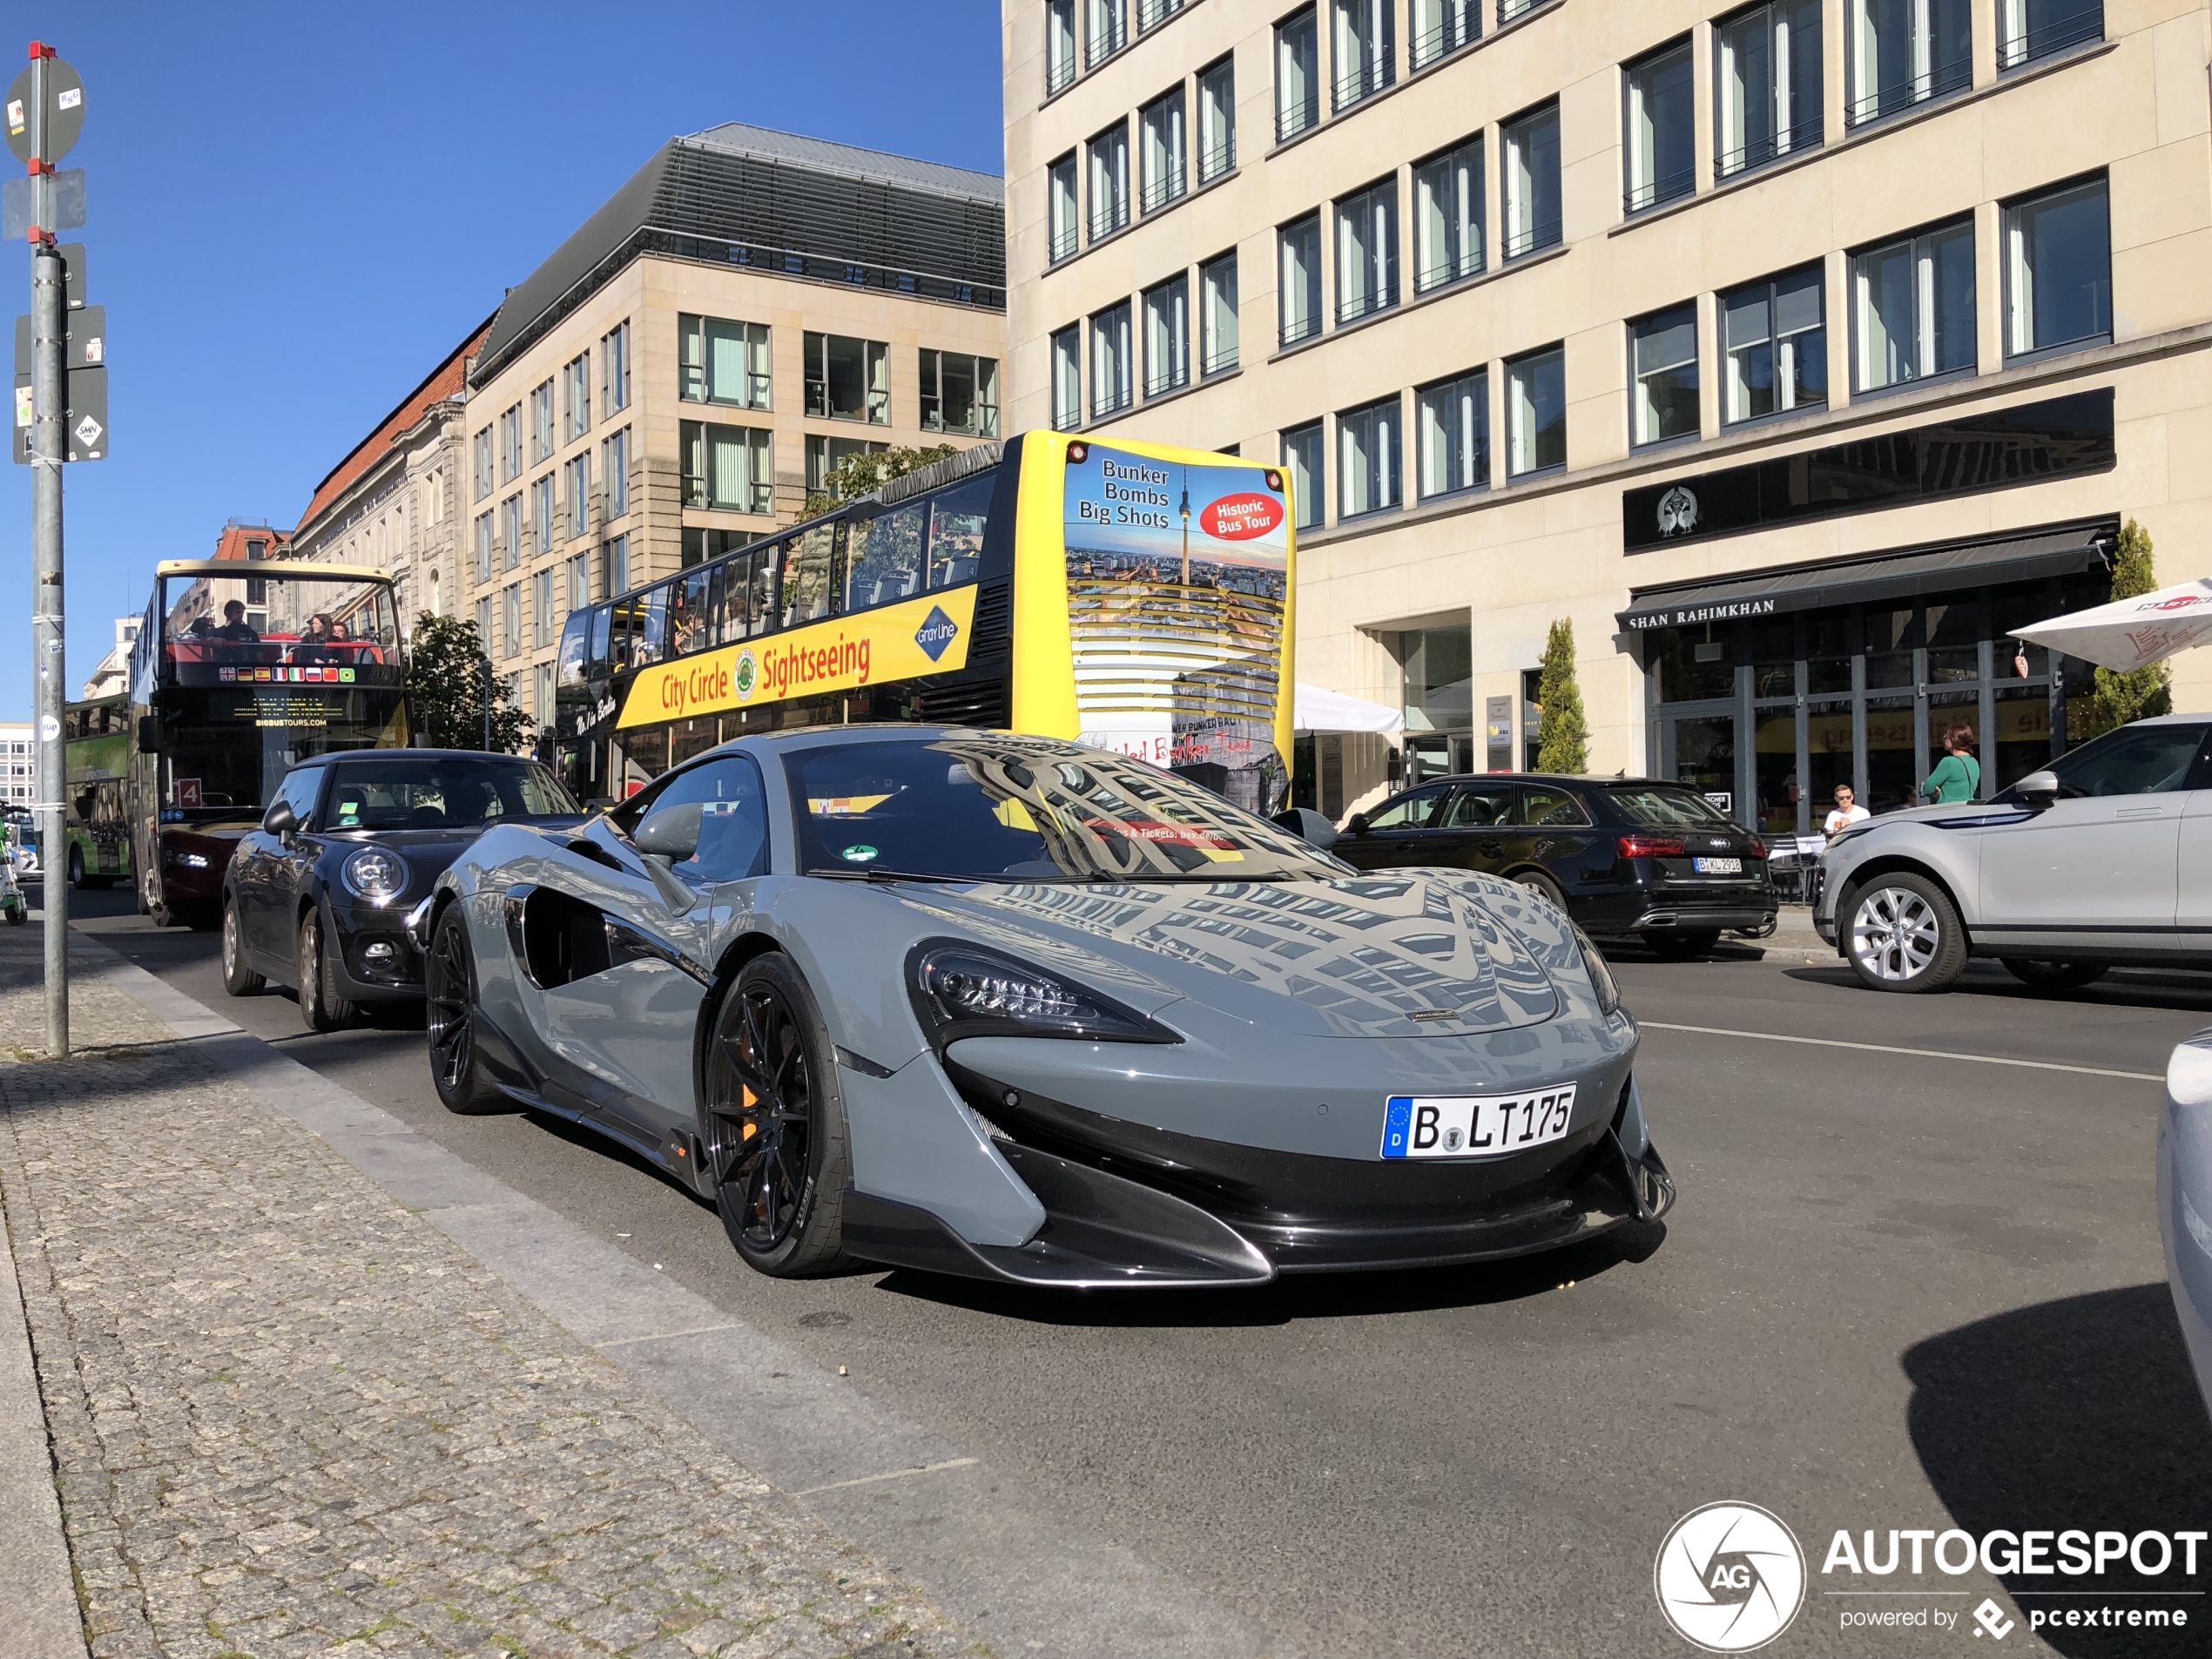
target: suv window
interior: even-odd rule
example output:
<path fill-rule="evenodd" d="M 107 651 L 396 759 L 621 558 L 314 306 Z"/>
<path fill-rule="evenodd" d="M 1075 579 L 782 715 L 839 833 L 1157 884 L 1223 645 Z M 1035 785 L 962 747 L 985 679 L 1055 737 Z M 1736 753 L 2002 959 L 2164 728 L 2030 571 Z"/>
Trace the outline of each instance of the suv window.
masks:
<path fill-rule="evenodd" d="M 1387 804 L 1369 818 L 1369 829 L 1405 829 L 1429 827 L 1431 819 L 1449 792 L 1443 786 L 1418 792 Z"/>
<path fill-rule="evenodd" d="M 1732 828 L 1735 824 L 1702 795 L 1679 786 L 1646 784 L 1613 787 L 1606 792 L 1615 807 L 1628 822 L 1642 826 L 1662 828 Z"/>
<path fill-rule="evenodd" d="M 1588 818 L 1576 795 L 1556 786 L 1527 786 L 1522 790 L 1522 823 L 1527 826 L 1577 826 L 1588 824 Z"/>
<path fill-rule="evenodd" d="M 2112 732 L 2051 763 L 2048 768 L 2059 779 L 2060 799 L 2168 792 L 2184 789 L 2208 728 L 2195 725 L 2134 726 Z"/>
<path fill-rule="evenodd" d="M 742 880 L 765 873 L 767 867 L 768 823 L 761 773 L 750 756 L 727 755 L 681 772 L 644 802 L 642 812 L 626 812 L 617 819 L 626 833 L 636 835 L 655 815 L 680 807 L 697 806 L 702 810 L 698 838 L 693 856 L 673 866 L 678 876 L 699 883 Z"/>

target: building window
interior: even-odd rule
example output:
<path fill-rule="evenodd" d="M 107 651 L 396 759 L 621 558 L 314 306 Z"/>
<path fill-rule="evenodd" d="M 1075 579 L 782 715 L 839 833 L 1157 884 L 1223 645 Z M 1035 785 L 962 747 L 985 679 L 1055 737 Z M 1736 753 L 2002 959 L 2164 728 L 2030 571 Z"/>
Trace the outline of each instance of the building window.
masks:
<path fill-rule="evenodd" d="M 1126 22 L 1123 0 L 1084 0 L 1086 13 L 1086 62 L 1093 67 L 1123 48 L 1126 42 Z"/>
<path fill-rule="evenodd" d="M 549 663 L 536 664 L 532 671 L 535 716 L 542 726 L 551 726 L 555 718 L 555 664 Z"/>
<path fill-rule="evenodd" d="M 808 434 L 805 451 L 806 485 L 810 494 L 838 496 L 839 492 L 831 488 L 835 475 L 843 464 L 856 456 L 884 453 L 889 448 L 884 442 Z"/>
<path fill-rule="evenodd" d="M 1498 20 L 1501 26 L 1512 22 L 1547 3 L 1548 0 L 1498 0 Z"/>
<path fill-rule="evenodd" d="M 602 413 L 610 416 L 627 408 L 631 401 L 630 361 L 628 348 L 629 325 L 626 320 L 600 338 Z"/>
<path fill-rule="evenodd" d="M 1090 138 L 1087 146 L 1089 159 L 1089 235 L 1095 242 L 1126 226 L 1130 215 L 1129 144 L 1126 122 L 1120 122 Z"/>
<path fill-rule="evenodd" d="M 765 515 L 772 510 L 771 435 L 767 430 L 691 421 L 680 422 L 685 501 L 685 506 Z"/>
<path fill-rule="evenodd" d="M 492 428 L 488 427 L 475 434 L 472 442 L 472 500 L 488 499 L 495 487 Z"/>
<path fill-rule="evenodd" d="M 921 348 L 919 353 L 921 391 L 921 424 L 926 431 L 964 434 L 988 438 L 998 435 L 997 361 L 968 354 Z"/>
<path fill-rule="evenodd" d="M 1323 425 L 1318 420 L 1281 434 L 1283 464 L 1291 485 L 1297 529 L 1319 528 L 1325 521 L 1325 487 L 1323 468 Z"/>
<path fill-rule="evenodd" d="M 888 348 L 886 343 L 807 331 L 804 335 L 806 414 L 809 417 L 863 421 L 874 424 L 889 424 Z"/>
<path fill-rule="evenodd" d="M 2005 206 L 2003 217 L 2007 354 L 2014 356 L 2108 339 L 2112 331 L 2112 297 L 2107 181 L 2101 179 Z"/>
<path fill-rule="evenodd" d="M 1077 158 L 1072 151 L 1051 165 L 1048 171 L 1049 207 L 1049 262 L 1057 262 L 1072 256 L 1080 246 L 1080 211 L 1078 202 Z"/>
<path fill-rule="evenodd" d="M 1150 213 L 1181 199 L 1186 193 L 1185 118 L 1184 91 L 1180 86 L 1148 105 L 1139 112 L 1142 180 L 1141 212 Z"/>
<path fill-rule="evenodd" d="M 502 589 L 501 656 L 510 658 L 519 653 L 522 647 L 522 590 L 520 583 L 510 583 Z"/>
<path fill-rule="evenodd" d="M 1723 348 L 1723 423 L 1731 424 L 1792 410 L 1824 407 L 1826 401 L 1826 349 L 1822 267 L 1817 264 L 1721 293 L 1718 300 Z"/>
<path fill-rule="evenodd" d="M 523 497 L 519 492 L 505 498 L 501 504 L 501 529 L 504 547 L 504 568 L 513 570 L 520 564 L 523 527 Z"/>
<path fill-rule="evenodd" d="M 578 554 L 568 559 L 565 563 L 565 583 L 566 609 L 572 611 L 582 608 L 589 603 L 586 577 L 587 560 L 585 555 Z"/>
<path fill-rule="evenodd" d="M 1846 125 L 1855 126 L 1970 85 L 1972 73 L 1970 0 L 1847 0 L 1846 26 L 1851 44 Z"/>
<path fill-rule="evenodd" d="M 1199 266 L 1201 330 L 1200 371 L 1202 377 L 1213 375 L 1238 367 L 1239 357 L 1239 324 L 1237 256 L 1233 249 Z"/>
<path fill-rule="evenodd" d="M 1321 321 L 1320 219 L 1317 212 L 1282 228 L 1279 234 L 1282 272 L 1279 285 L 1278 341 L 1285 347 L 1309 338 L 1318 333 Z"/>
<path fill-rule="evenodd" d="M 552 644 L 555 612 L 556 569 L 549 564 L 536 573 L 533 596 L 532 642 L 534 647 L 542 649 Z"/>
<path fill-rule="evenodd" d="M 627 563 L 627 535 L 612 537 L 601 549 L 602 598 L 629 591 Z"/>
<path fill-rule="evenodd" d="M 1483 198 L 1483 161 L 1480 138 L 1472 138 L 1415 166 L 1415 289 L 1418 293 L 1480 272 L 1484 268 Z"/>
<path fill-rule="evenodd" d="M 534 553 L 543 554 L 552 547 L 555 538 L 556 477 L 550 472 L 533 481 L 530 489 L 530 523 L 535 538 Z"/>
<path fill-rule="evenodd" d="M 532 462 L 540 462 L 550 457 L 556 447 L 555 428 L 554 383 L 550 378 L 529 393 L 529 401 Z"/>
<path fill-rule="evenodd" d="M 1700 432 L 1698 354 L 1695 302 L 1687 302 L 1629 322 L 1632 347 L 1632 442 L 1643 445 Z"/>
<path fill-rule="evenodd" d="M 763 324 L 691 314 L 679 314 L 679 397 L 686 401 L 719 403 L 762 411 L 771 408 L 771 372 L 768 326 Z"/>
<path fill-rule="evenodd" d="M 1045 78 L 1045 92 L 1048 98 L 1055 96 L 1071 85 L 1076 77 L 1076 0 L 1046 0 L 1047 37 Z"/>
<path fill-rule="evenodd" d="M 1695 186 L 1693 77 L 1689 46 L 1687 41 L 1629 65 L 1625 77 L 1625 212 L 1633 215 L 1690 193 Z"/>
<path fill-rule="evenodd" d="M 1236 164 L 1235 130 L 1235 97 L 1233 62 L 1228 57 L 1197 72 L 1198 126 L 1197 178 L 1202 185 L 1234 170 Z"/>
<path fill-rule="evenodd" d="M 1561 238 L 1561 159 L 1557 105 L 1554 102 L 1504 126 L 1505 162 L 1503 212 L 1506 218 L 1504 258 L 1508 261 L 1556 245 Z"/>
<path fill-rule="evenodd" d="M 499 418 L 502 482 L 510 482 L 520 476 L 523 463 L 522 415 L 522 405 L 517 403 L 501 414 Z"/>
<path fill-rule="evenodd" d="M 473 539 L 476 579 L 481 583 L 487 583 L 491 579 L 493 566 L 494 523 L 492 511 L 487 510 L 475 516 L 473 525 Z"/>
<path fill-rule="evenodd" d="M 1976 361 L 1973 232 L 1970 218 L 1854 255 L 1852 264 L 1855 342 L 1857 357 L 1856 390 L 1866 391 L 1973 368 Z"/>
<path fill-rule="evenodd" d="M 1072 325 L 1055 333 L 1050 339 L 1052 415 L 1055 429 L 1068 431 L 1078 429 L 1082 424 L 1081 384 L 1081 330 L 1079 325 Z"/>
<path fill-rule="evenodd" d="M 1724 179 L 1778 158 L 1818 146 L 1823 138 L 1822 30 L 1818 0 L 1774 0 L 1723 21 L 1716 28 L 1716 173 Z"/>
<path fill-rule="evenodd" d="M 1341 112 L 1393 84 L 1395 58 L 1393 33 L 1396 0 L 1332 0 L 1332 61 L 1336 77 L 1332 92 L 1332 109 Z"/>
<path fill-rule="evenodd" d="M 587 432 L 592 424 L 590 371 L 590 354 L 588 351 L 573 359 L 564 367 L 565 422 L 565 440 L 573 440 Z"/>
<path fill-rule="evenodd" d="M 1507 364 L 1507 477 L 1524 476 L 1566 466 L 1566 411 L 1562 347 L 1555 347 L 1512 361 Z"/>
<path fill-rule="evenodd" d="M 1401 401 L 1395 395 L 1338 416 L 1339 443 L 1338 481 L 1340 522 L 1399 506 L 1400 501 L 1401 447 Z"/>
<path fill-rule="evenodd" d="M 1337 253 L 1337 322 L 1345 324 L 1393 306 L 1397 300 L 1397 268 L 1396 181 L 1394 176 L 1336 202 Z"/>
<path fill-rule="evenodd" d="M 1095 314 L 1091 320 L 1091 415 L 1095 421 L 1126 409 L 1132 403 L 1131 327 L 1130 304 L 1126 301 Z"/>
<path fill-rule="evenodd" d="M 1416 391 L 1419 442 L 1418 470 L 1420 496 L 1425 499 L 1487 487 L 1489 481 L 1487 370 L 1479 370 Z"/>
<path fill-rule="evenodd" d="M 1190 384 L 1189 280 L 1186 274 L 1179 275 L 1147 291 L 1143 297 L 1145 344 L 1145 396 L 1151 399 Z"/>
<path fill-rule="evenodd" d="M 1999 68 L 2013 69 L 2080 44 L 2102 37 L 2104 24 L 2102 0 L 1999 0 Z"/>
<path fill-rule="evenodd" d="M 1152 28 L 1183 9 L 1187 0 L 1138 0 L 1137 13 L 1137 26 L 1140 33 Z"/>
<path fill-rule="evenodd" d="M 488 656 L 493 651 L 496 643 L 493 634 L 493 601 L 487 596 L 477 600 L 475 621 L 477 640 L 481 650 Z"/>
<path fill-rule="evenodd" d="M 588 513 L 590 451 L 586 448 L 570 459 L 563 468 L 565 492 L 569 507 L 567 533 L 570 537 L 580 537 L 590 533 Z"/>
<path fill-rule="evenodd" d="M 627 500 L 630 430 L 626 426 L 602 442 L 601 484 L 604 496 L 603 519 L 610 521 L 625 516 L 628 509 Z"/>
<path fill-rule="evenodd" d="M 1480 0 L 1412 0 L 1411 67 L 1417 71 L 1436 62 L 1477 39 L 1480 31 Z"/>
<path fill-rule="evenodd" d="M 1312 128 L 1320 116 L 1317 24 L 1311 7 L 1277 24 L 1275 33 L 1277 138 L 1279 143 Z"/>

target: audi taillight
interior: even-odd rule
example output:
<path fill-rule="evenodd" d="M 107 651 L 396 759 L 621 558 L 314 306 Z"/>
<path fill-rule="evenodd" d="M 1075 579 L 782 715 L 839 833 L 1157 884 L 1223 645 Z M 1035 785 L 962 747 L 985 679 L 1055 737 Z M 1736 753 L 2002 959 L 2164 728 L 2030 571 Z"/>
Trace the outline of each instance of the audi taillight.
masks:
<path fill-rule="evenodd" d="M 1768 856 L 1767 848 L 1762 839 L 1755 837 L 1750 840 L 1748 850 L 1749 856 L 1755 859 L 1764 860 Z"/>
<path fill-rule="evenodd" d="M 1636 834 L 1619 836 L 1616 843 L 1619 857 L 1624 860 L 1656 857 L 1679 857 L 1684 853 L 1684 843 L 1681 838 Z"/>

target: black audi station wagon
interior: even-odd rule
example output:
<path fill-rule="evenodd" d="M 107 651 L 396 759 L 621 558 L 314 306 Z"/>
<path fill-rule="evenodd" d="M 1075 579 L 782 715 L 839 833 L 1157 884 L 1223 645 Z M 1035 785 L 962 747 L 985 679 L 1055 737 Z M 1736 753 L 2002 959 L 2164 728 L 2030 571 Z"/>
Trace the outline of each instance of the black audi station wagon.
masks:
<path fill-rule="evenodd" d="M 380 749 L 337 753 L 303 764 L 287 773 L 259 828 L 243 836 L 226 873 L 222 893 L 221 954 L 226 989 L 233 995 L 253 995 L 269 982 L 297 988 L 303 1019 L 312 1030 L 331 1030 L 352 1022 L 363 1004 L 418 1001 L 423 995 L 420 952 L 405 925 L 409 911 L 428 896 L 435 880 L 485 828 L 494 823 L 582 821 L 582 810 L 548 770 L 530 759 L 468 751 Z"/>
<path fill-rule="evenodd" d="M 1657 780 L 1496 773 L 1431 779 L 1349 819 L 1328 850 L 1361 870 L 1438 865 L 1503 876 L 1548 895 L 1595 938 L 1639 937 L 1663 957 L 1685 959 L 1710 951 L 1723 930 L 1770 933 L 1778 910 L 1764 842 L 1689 787 Z"/>

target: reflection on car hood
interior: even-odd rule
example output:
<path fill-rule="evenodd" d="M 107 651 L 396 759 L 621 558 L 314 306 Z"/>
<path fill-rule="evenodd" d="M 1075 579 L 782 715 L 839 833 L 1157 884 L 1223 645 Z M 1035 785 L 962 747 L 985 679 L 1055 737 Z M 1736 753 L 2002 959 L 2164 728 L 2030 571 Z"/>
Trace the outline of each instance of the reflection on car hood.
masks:
<path fill-rule="evenodd" d="M 1133 884 L 990 884 L 904 891 L 905 902 L 958 924 L 962 932 L 1153 1008 L 1181 997 L 1256 1024 L 1321 1036 L 1454 1036 L 1533 1025 L 1553 1017 L 1560 1004 L 1549 972 L 1536 953 L 1574 952 L 1570 934 L 1524 893 L 1487 878 L 1416 871 L 1299 881 Z M 1527 911 L 1509 925 L 1501 908 Z"/>

